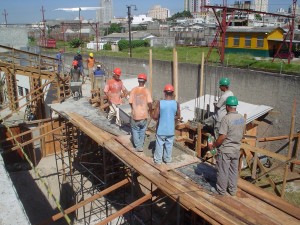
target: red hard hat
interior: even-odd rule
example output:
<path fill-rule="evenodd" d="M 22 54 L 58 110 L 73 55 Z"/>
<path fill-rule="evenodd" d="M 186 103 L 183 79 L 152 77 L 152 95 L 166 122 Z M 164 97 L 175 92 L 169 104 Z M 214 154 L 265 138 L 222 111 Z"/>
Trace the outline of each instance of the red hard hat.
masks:
<path fill-rule="evenodd" d="M 166 84 L 164 88 L 164 91 L 170 92 L 174 92 L 174 87 L 170 84 Z"/>
<path fill-rule="evenodd" d="M 138 79 L 142 79 L 146 81 L 147 81 L 147 75 L 142 73 L 140 74 L 138 74 Z"/>
<path fill-rule="evenodd" d="M 113 73 L 119 76 L 121 76 L 121 69 L 119 68 L 115 68 L 113 71 Z"/>
<path fill-rule="evenodd" d="M 78 65 L 78 61 L 76 60 L 75 59 L 72 63 L 73 66 L 77 66 Z"/>

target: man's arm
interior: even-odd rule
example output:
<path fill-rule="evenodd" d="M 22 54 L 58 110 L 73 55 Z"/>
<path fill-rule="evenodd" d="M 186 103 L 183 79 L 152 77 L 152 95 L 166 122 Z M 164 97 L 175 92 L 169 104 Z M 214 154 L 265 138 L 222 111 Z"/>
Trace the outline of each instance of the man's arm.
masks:
<path fill-rule="evenodd" d="M 210 149 L 212 149 L 220 146 L 226 138 L 226 135 L 225 134 L 221 134 L 215 142 L 213 142 Z"/>
<path fill-rule="evenodd" d="M 152 102 L 148 103 L 148 111 L 151 118 L 152 116 Z"/>
<path fill-rule="evenodd" d="M 157 103 L 156 107 L 154 111 L 153 118 L 154 120 L 158 120 L 159 119 L 160 109 L 160 102 L 158 102 L 158 105 Z"/>

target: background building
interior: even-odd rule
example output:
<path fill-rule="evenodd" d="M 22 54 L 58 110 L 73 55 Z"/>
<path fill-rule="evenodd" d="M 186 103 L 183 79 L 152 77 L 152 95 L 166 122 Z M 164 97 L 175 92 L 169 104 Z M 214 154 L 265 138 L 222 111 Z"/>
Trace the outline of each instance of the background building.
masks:
<path fill-rule="evenodd" d="M 268 12 L 268 6 L 269 8 L 268 1 L 268 0 L 255 0 L 254 3 L 254 7 L 256 8 L 253 8 L 257 11 Z"/>
<path fill-rule="evenodd" d="M 210 0 L 185 0 L 184 3 L 184 10 L 189 11 L 190 11 L 193 16 L 196 17 L 200 16 L 206 13 L 207 11 L 207 9 L 203 7 L 206 5 L 210 5 Z"/>
<path fill-rule="evenodd" d="M 97 16 L 96 14 L 97 20 L 97 22 L 102 23 L 109 23 L 113 17 L 113 1 L 111 0 L 100 0 L 100 7 L 103 7 L 97 11 Z"/>
<path fill-rule="evenodd" d="M 153 8 L 148 11 L 147 16 L 148 17 L 152 17 L 153 19 L 157 19 L 164 20 L 169 17 L 170 17 L 170 10 L 166 8 L 163 8 L 159 5 L 155 5 Z"/>

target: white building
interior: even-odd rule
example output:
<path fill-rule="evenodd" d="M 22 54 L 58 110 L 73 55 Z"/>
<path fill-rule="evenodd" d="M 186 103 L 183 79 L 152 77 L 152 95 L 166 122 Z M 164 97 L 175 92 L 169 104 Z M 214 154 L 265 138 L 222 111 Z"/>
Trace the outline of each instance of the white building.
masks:
<path fill-rule="evenodd" d="M 189 11 L 192 13 L 197 13 L 201 12 L 201 7 L 203 7 L 205 5 L 210 5 L 210 0 L 185 0 L 184 3 L 184 10 Z"/>
<path fill-rule="evenodd" d="M 140 15 L 138 16 L 133 16 L 132 24 L 135 25 L 141 24 L 149 22 L 152 22 L 153 21 L 151 17 L 147 17 L 146 15 Z"/>
<path fill-rule="evenodd" d="M 148 11 L 147 15 L 148 17 L 152 17 L 153 19 L 157 19 L 164 20 L 169 17 L 170 17 L 170 10 L 166 8 L 163 8 L 159 5 L 154 5 L 156 6 L 152 6 L 154 7 Z"/>
<path fill-rule="evenodd" d="M 101 23 L 109 23 L 113 17 L 113 1 L 111 0 L 100 0 L 100 7 L 103 7 L 97 11 L 96 16 L 98 22 Z"/>
<path fill-rule="evenodd" d="M 254 9 L 257 11 L 268 12 L 268 6 L 269 8 L 268 1 L 270 0 L 255 0 L 254 3 Z"/>

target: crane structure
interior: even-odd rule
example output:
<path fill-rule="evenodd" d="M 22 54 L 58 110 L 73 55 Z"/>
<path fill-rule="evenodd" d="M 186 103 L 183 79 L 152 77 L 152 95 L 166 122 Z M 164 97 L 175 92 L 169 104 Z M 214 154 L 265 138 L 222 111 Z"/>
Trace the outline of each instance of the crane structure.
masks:
<path fill-rule="evenodd" d="M 223 64 L 225 56 L 225 45 L 226 31 L 228 27 L 236 12 L 244 12 L 264 15 L 268 15 L 287 18 L 289 21 L 288 32 L 284 36 L 284 38 L 273 59 L 274 62 L 275 57 L 281 58 L 279 54 L 284 44 L 288 47 L 288 63 L 289 65 L 292 58 L 292 43 L 294 36 L 294 32 L 295 18 L 296 16 L 295 11 L 297 3 L 297 0 L 293 0 L 293 10 L 291 15 L 285 15 L 273 13 L 269 13 L 261 11 L 257 11 L 249 9 L 243 9 L 239 8 L 227 7 L 227 1 L 223 0 L 223 6 L 216 6 L 206 5 L 205 8 L 212 9 L 215 16 L 217 20 L 218 27 L 214 38 L 210 45 L 210 48 L 205 59 L 208 60 L 210 56 L 213 49 L 216 48 L 220 57 L 220 63 Z M 217 14 L 216 10 L 221 10 L 221 21 Z M 231 15 L 227 20 L 227 16 L 230 11 Z M 290 39 L 287 41 L 288 37 Z"/>

